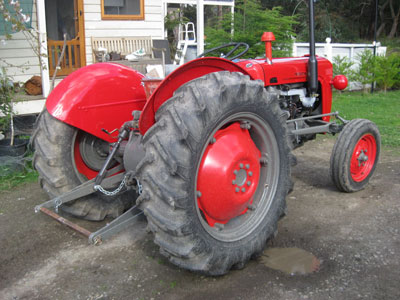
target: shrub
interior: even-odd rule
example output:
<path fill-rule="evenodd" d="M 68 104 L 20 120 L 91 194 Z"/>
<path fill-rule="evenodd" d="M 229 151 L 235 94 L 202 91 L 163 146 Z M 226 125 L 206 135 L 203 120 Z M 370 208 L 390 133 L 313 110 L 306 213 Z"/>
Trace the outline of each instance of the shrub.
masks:
<path fill-rule="evenodd" d="M 385 93 L 389 89 L 393 87 L 397 84 L 400 84 L 400 54 L 392 53 L 389 57 L 377 56 L 375 59 L 375 79 L 379 87 L 383 89 Z"/>
<path fill-rule="evenodd" d="M 355 78 L 358 82 L 362 83 L 364 87 L 364 91 L 366 91 L 366 84 L 370 84 L 374 79 L 375 65 L 375 58 L 370 50 L 366 50 L 356 56 L 359 62 L 358 68 L 356 74 L 356 78 Z"/>
<path fill-rule="evenodd" d="M 333 58 L 333 76 L 340 75 L 345 75 L 349 81 L 353 81 L 355 78 L 355 72 L 352 68 L 354 64 L 354 62 L 350 61 L 351 60 L 346 57 L 342 57 L 338 55 Z"/>
<path fill-rule="evenodd" d="M 15 92 L 13 83 L 11 77 L 8 76 L 4 67 L 0 71 L 0 114 L 1 112 L 0 121 L 0 131 L 5 135 L 7 131 L 11 128 L 12 132 L 13 130 L 13 99 Z M 11 145 L 13 144 L 13 131 L 11 135 Z"/>

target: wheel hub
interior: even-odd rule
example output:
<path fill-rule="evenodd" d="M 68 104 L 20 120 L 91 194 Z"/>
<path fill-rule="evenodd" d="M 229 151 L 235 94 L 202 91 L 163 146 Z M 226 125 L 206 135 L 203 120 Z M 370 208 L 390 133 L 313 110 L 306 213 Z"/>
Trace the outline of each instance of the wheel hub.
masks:
<path fill-rule="evenodd" d="M 96 171 L 100 171 L 108 155 L 108 143 L 92 135 L 88 134 L 83 134 L 79 141 L 79 147 L 81 155 L 83 160 L 89 168 Z"/>
<path fill-rule="evenodd" d="M 352 156 L 351 160 L 350 171 L 352 178 L 355 182 L 360 182 L 367 178 L 371 171 L 374 165 L 376 157 L 376 142 L 374 137 L 370 134 L 365 134 L 367 135 L 362 136 L 355 146 Z"/>
<path fill-rule="evenodd" d="M 260 171 L 260 159 L 261 155 L 250 136 L 249 131 L 245 128 L 241 128 L 237 122 L 224 129 L 217 131 L 212 140 L 213 141 L 206 149 L 203 155 L 198 174 L 197 186 L 198 194 L 197 200 L 200 208 L 210 226 L 214 226 L 216 223 L 225 224 L 234 218 L 246 212 L 251 203 L 258 184 Z"/>
<path fill-rule="evenodd" d="M 359 163 L 358 164 L 359 168 L 361 166 L 364 166 L 366 161 L 368 161 L 368 157 L 365 153 L 367 152 L 367 150 L 363 150 L 365 149 L 361 150 L 360 154 L 357 159 Z"/>

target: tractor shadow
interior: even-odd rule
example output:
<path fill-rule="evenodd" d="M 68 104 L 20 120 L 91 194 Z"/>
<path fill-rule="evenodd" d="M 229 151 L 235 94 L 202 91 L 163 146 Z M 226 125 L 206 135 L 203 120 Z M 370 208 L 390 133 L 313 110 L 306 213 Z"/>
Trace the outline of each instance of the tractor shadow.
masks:
<path fill-rule="evenodd" d="M 296 186 L 301 186 L 305 188 L 310 187 L 332 191 L 337 191 L 337 190 L 330 176 L 329 171 L 329 159 L 322 158 L 301 154 L 296 155 L 297 159 L 297 163 L 294 167 L 293 165 L 291 171 L 292 179 Z"/>

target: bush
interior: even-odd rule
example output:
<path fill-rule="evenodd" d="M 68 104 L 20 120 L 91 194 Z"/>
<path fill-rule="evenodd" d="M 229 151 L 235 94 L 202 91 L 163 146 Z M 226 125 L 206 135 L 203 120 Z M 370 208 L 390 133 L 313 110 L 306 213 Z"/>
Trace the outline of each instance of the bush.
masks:
<path fill-rule="evenodd" d="M 355 80 L 361 83 L 364 87 L 364 91 L 366 91 L 366 84 L 370 84 L 374 79 L 375 65 L 375 61 L 376 57 L 374 57 L 372 52 L 370 50 L 366 50 L 356 56 L 359 62 L 358 68 L 356 74 Z"/>
<path fill-rule="evenodd" d="M 346 57 L 336 56 L 333 59 L 333 76 L 340 75 L 345 75 L 349 81 L 354 81 L 355 77 L 355 72 L 352 68 L 354 64 L 354 62 L 350 61 L 351 60 Z"/>
<path fill-rule="evenodd" d="M 385 92 L 396 85 L 400 87 L 400 54 L 393 53 L 387 57 L 379 56 L 375 57 L 375 80 L 377 83 L 379 88 L 382 88 Z"/>
<path fill-rule="evenodd" d="M 0 132 L 3 132 L 4 136 L 12 125 L 13 107 L 13 103 L 12 103 L 15 92 L 13 83 L 11 78 L 6 74 L 6 70 L 4 67 L 0 69 L 0 113 L 2 114 L 0 117 Z"/>

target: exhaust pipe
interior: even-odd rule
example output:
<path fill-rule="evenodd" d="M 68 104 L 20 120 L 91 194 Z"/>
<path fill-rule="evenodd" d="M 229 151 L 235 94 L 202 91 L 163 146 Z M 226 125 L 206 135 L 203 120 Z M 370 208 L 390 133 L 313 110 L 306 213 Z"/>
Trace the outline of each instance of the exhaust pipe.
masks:
<path fill-rule="evenodd" d="M 318 65 L 315 54 L 315 45 L 314 22 L 314 0 L 309 0 L 309 38 L 310 38 L 309 42 L 310 54 L 308 62 L 307 79 L 309 92 L 311 97 L 314 97 L 318 90 Z"/>

